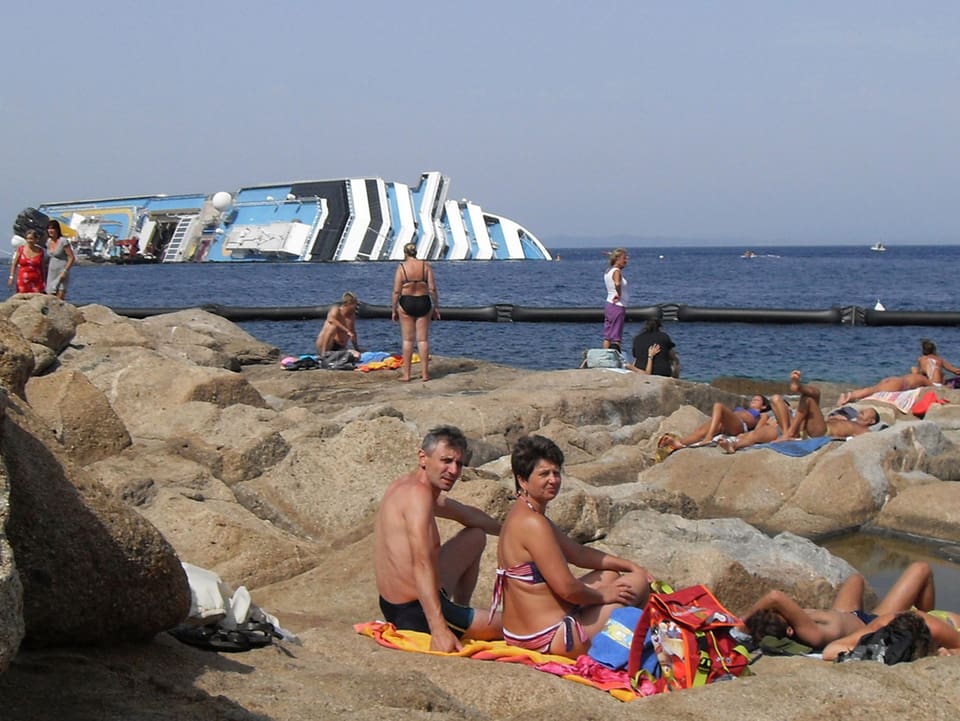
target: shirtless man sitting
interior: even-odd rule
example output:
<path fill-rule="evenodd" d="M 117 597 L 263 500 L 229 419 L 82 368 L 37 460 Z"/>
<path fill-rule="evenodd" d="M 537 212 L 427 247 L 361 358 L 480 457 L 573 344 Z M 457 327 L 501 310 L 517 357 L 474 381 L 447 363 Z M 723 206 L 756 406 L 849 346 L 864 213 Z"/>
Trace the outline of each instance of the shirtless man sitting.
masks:
<path fill-rule="evenodd" d="M 789 637 L 819 651 L 832 642 L 858 633 L 863 634 L 875 619 L 914 608 L 925 611 L 932 609 L 935 601 L 935 591 L 933 575 L 929 565 L 923 562 L 914 562 L 907 567 L 871 614 L 863 610 L 864 578 L 859 574 L 852 575 L 841 584 L 832 607 L 825 610 L 803 608 L 781 591 L 773 590 L 764 595 L 744 616 L 744 625 L 757 645 L 764 637 L 771 636 L 778 639 Z"/>
<path fill-rule="evenodd" d="M 374 539 L 374 565 L 380 607 L 386 620 L 398 628 L 430 633 L 430 650 L 448 652 L 461 649 L 460 637 L 487 640 L 502 638 L 500 613 L 489 620 L 487 613 L 469 607 L 470 599 L 477 582 L 480 560 L 486 541 L 486 534 L 499 535 L 500 523 L 479 509 L 457 502 L 446 495 L 460 478 L 467 450 L 467 441 L 460 430 L 451 426 L 433 428 L 425 437 L 418 452 L 418 468 L 392 482 L 385 492 L 375 520 Z M 465 527 L 441 546 L 436 517 L 452 519 Z"/>
<path fill-rule="evenodd" d="M 763 421 L 752 431 L 719 441 L 718 445 L 725 453 L 733 453 L 737 450 L 760 443 L 776 442 L 801 438 L 804 432 L 809 437 L 823 437 L 844 438 L 868 432 L 880 420 L 877 411 L 871 407 L 859 410 L 854 418 L 849 418 L 841 411 L 835 411 L 824 417 L 820 404 L 821 392 L 816 386 L 802 384 L 800 370 L 791 372 L 790 391 L 800 395 L 796 411 L 792 413 L 781 396 L 776 395 L 771 398 L 771 406 L 774 416 Z"/>
<path fill-rule="evenodd" d="M 915 368 L 914 371 L 902 376 L 895 376 L 884 378 L 875 385 L 841 394 L 838 403 L 842 405 L 865 398 L 878 392 L 894 392 L 910 390 L 917 388 L 931 386 L 933 382 L 925 374 L 917 372 Z"/>
<path fill-rule="evenodd" d="M 348 291 L 342 295 L 340 302 L 331 307 L 316 340 L 316 347 L 318 355 L 323 355 L 329 351 L 346 350 L 348 342 L 352 344 L 357 352 L 361 351 L 356 332 L 356 313 L 358 305 L 358 300 L 355 294 Z"/>

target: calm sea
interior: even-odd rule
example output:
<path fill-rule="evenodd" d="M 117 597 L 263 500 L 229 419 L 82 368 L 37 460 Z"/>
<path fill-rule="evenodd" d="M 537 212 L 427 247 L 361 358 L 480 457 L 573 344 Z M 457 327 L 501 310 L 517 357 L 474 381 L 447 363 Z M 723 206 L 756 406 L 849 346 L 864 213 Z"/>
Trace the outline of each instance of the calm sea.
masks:
<path fill-rule="evenodd" d="M 960 246 L 896 246 L 882 254 L 860 247 L 784 247 L 757 249 L 758 258 L 741 258 L 742 248 L 632 248 L 626 272 L 631 305 L 638 307 L 671 302 L 705 307 L 815 309 L 854 305 L 871 308 L 879 299 L 888 310 L 960 310 L 952 270 L 960 258 Z M 907 372 L 919 353 L 919 339 L 930 336 L 950 362 L 960 363 L 960 327 L 856 327 L 813 324 L 789 325 L 672 322 L 665 326 L 681 353 L 683 377 L 704 382 L 723 375 L 778 380 L 800 367 L 808 378 L 866 386 L 884 376 Z M 104 265 L 79 267 L 71 280 L 69 300 L 77 304 L 98 303 L 113 307 L 184 307 L 213 303 L 237 306 L 314 306 L 336 301 L 344 290 L 353 290 L 365 302 L 388 306 L 395 263 L 281 264 L 212 264 Z M 442 306 L 484 306 L 500 303 L 539 307 L 601 307 L 604 296 L 602 275 L 607 267 L 605 254 L 599 249 L 560 249 L 558 262 L 451 262 L 434 264 Z M 431 348 L 437 355 L 473 357 L 520 367 L 552 369 L 577 367 L 584 349 L 601 345 L 600 323 L 501 323 L 442 321 L 431 326 Z M 240 324 L 255 336 L 290 354 L 311 353 L 320 321 L 247 322 Z M 388 320 L 364 319 L 358 327 L 361 344 L 370 350 L 398 351 L 400 330 Z M 625 347 L 641 328 L 638 323 L 626 327 Z"/>

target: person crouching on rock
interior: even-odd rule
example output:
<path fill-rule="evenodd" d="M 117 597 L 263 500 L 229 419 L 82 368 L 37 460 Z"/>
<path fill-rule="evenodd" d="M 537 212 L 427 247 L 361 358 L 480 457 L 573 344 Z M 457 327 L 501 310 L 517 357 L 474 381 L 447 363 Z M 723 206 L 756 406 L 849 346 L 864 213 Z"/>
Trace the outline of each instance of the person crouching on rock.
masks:
<path fill-rule="evenodd" d="M 350 291 L 343 293 L 340 302 L 331 307 L 327 315 L 323 326 L 316 340 L 316 347 L 318 355 L 323 355 L 329 351 L 346 350 L 349 342 L 353 344 L 355 350 L 362 353 L 357 336 L 356 327 L 356 314 L 358 306 L 358 300 L 355 294 Z"/>
<path fill-rule="evenodd" d="M 479 573 L 480 559 L 486 544 L 486 534 L 498 535 L 501 523 L 479 509 L 453 500 L 446 495 L 460 477 L 467 453 L 467 440 L 459 429 L 451 426 L 433 428 L 424 438 L 418 453 L 419 468 L 391 482 L 385 493 L 375 519 L 375 574 L 380 607 L 385 619 L 397 628 L 430 633 L 430 650 L 452 652 L 462 649 L 460 638 L 487 640 L 502 638 L 499 614 L 488 622 L 486 614 L 469 606 Z M 436 517 L 451 519 L 465 526 L 460 532 L 441 545 Z"/>

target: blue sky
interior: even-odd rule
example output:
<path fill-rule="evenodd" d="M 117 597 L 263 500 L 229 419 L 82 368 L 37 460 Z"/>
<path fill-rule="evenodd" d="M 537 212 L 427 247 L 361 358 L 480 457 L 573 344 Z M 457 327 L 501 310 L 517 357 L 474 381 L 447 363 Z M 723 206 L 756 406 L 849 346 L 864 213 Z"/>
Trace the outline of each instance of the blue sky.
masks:
<path fill-rule="evenodd" d="M 960 42 L 960 2 L 751 2 L 503 2 L 272 2 L 180 0 L 150 3 L 52 1 L 8 4 L 0 11 L 5 37 L 0 47 L 3 104 L 0 212 L 8 230 L 20 209 L 47 201 L 148 193 L 211 192 L 266 182 L 372 175 L 414 183 L 421 171 L 439 169 L 452 178 L 451 193 L 518 221 L 551 245 L 618 236 L 751 243 L 960 243 Z"/>

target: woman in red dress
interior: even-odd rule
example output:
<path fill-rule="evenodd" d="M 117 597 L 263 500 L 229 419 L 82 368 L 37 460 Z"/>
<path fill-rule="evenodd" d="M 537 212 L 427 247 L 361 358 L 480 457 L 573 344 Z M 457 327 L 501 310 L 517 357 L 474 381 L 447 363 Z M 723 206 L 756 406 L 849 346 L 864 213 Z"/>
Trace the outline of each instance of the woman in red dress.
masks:
<path fill-rule="evenodd" d="M 25 244 L 17 247 L 11 262 L 8 280 L 8 286 L 12 287 L 16 275 L 16 293 L 45 293 L 45 254 L 39 238 L 39 233 L 35 230 L 29 230 L 25 236 Z"/>

